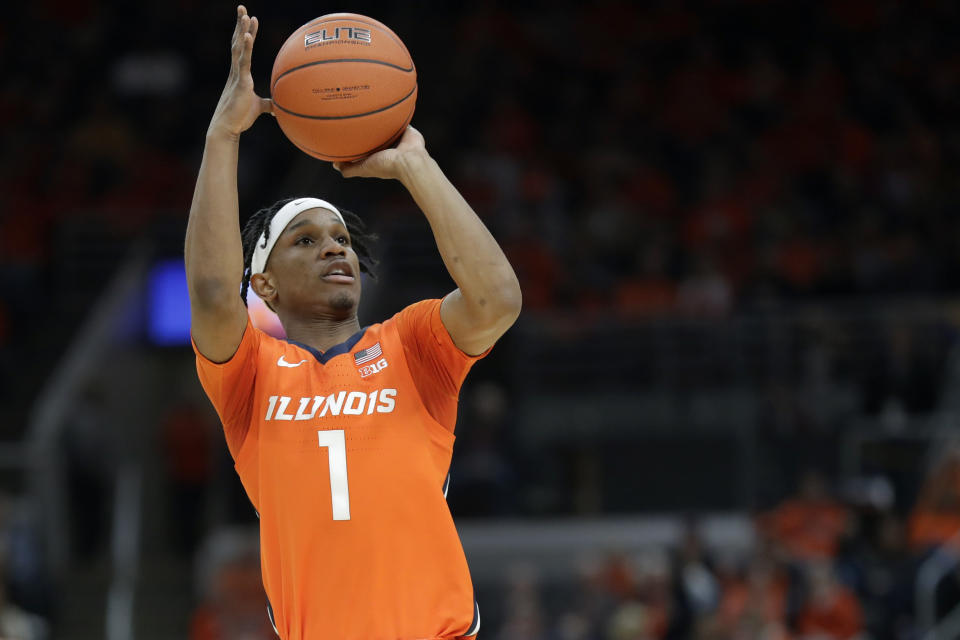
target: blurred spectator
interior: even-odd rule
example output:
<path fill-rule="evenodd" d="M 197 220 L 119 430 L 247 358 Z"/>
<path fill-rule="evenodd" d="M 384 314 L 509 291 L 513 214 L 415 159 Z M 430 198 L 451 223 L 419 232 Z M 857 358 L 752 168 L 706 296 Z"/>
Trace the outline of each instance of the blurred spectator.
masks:
<path fill-rule="evenodd" d="M 562 614 L 559 618 L 554 632 L 557 640 L 590 640 L 594 637 L 591 630 L 591 626 L 588 620 L 582 615 L 575 613 L 568 612 Z"/>
<path fill-rule="evenodd" d="M 525 565 L 514 566 L 507 579 L 503 601 L 505 608 L 504 621 L 497 636 L 501 640 L 545 640 L 547 636 L 547 621 L 542 603 L 537 573 L 534 567 Z"/>
<path fill-rule="evenodd" d="M 797 631 L 803 637 L 821 638 L 832 640 L 847 640 L 856 636 L 863 630 L 861 607 L 853 592 L 839 582 L 830 561 L 811 561 L 807 569 L 807 596 L 805 606 L 801 609 L 797 624 Z"/>
<path fill-rule="evenodd" d="M 876 640 L 892 640 L 902 637 L 902 633 L 909 628 L 909 620 L 913 602 L 912 584 L 915 562 L 909 553 L 903 522 L 894 514 L 888 511 L 865 512 L 861 517 L 862 523 L 856 537 L 848 542 L 848 547 L 841 555 L 838 561 L 838 572 L 843 582 L 855 589 L 863 609 L 864 629 Z"/>
<path fill-rule="evenodd" d="M 611 617 L 607 629 L 606 640 L 653 640 L 659 636 L 655 635 L 653 619 L 651 608 L 638 602 L 628 601 L 617 608 Z"/>
<path fill-rule="evenodd" d="M 789 585 L 786 573 L 773 562 L 772 558 L 758 553 L 749 561 L 744 578 L 728 579 L 723 585 L 723 596 L 718 613 L 719 626 L 734 639 L 757 637 L 775 639 L 786 638 L 787 602 Z"/>
<path fill-rule="evenodd" d="M 951 541 L 960 533 L 960 446 L 954 444 L 945 450 L 938 461 L 929 470 L 909 519 L 909 544 L 916 551 L 924 551 Z"/>
<path fill-rule="evenodd" d="M 677 293 L 677 308 L 682 313 L 695 316 L 720 317 L 727 315 L 731 310 L 733 302 L 733 294 L 730 285 L 726 279 L 709 258 L 701 257 L 695 261 L 695 267 L 689 277 L 680 283 Z"/>
<path fill-rule="evenodd" d="M 809 470 L 803 475 L 796 495 L 783 501 L 772 511 L 762 517 L 760 523 L 761 529 L 794 558 L 803 559 L 833 558 L 836 554 L 838 541 L 848 523 L 848 510 L 831 496 L 826 479 L 820 472 Z"/>
<path fill-rule="evenodd" d="M 267 616 L 258 561 L 239 559 L 221 567 L 216 576 L 213 591 L 206 602 L 197 609 L 190 624 L 189 640 L 267 640 L 275 636 Z"/>
<path fill-rule="evenodd" d="M 714 573 L 710 561 L 707 557 L 698 531 L 694 523 L 689 523 L 678 553 L 676 572 L 680 588 L 682 605 L 689 611 L 688 616 L 694 620 L 698 620 L 714 612 L 720 604 L 721 592 L 720 585 Z M 670 630 L 675 634 L 687 631 L 691 625 L 687 623 L 680 624 L 676 614 Z"/>
<path fill-rule="evenodd" d="M 608 560 L 600 557 L 579 558 L 576 567 L 575 581 L 568 599 L 564 604 L 564 609 L 575 616 L 574 626 L 579 627 L 581 622 L 587 628 L 586 632 L 589 637 L 593 638 L 599 633 L 604 621 L 608 618 L 621 598 L 619 594 L 612 592 L 607 586 Z M 613 584 L 622 584 L 622 578 L 618 578 Z M 622 572 L 622 565 L 618 565 L 617 573 Z"/>
<path fill-rule="evenodd" d="M 624 278 L 618 287 L 616 294 L 618 307 L 622 314 L 628 318 L 639 316 L 663 314 L 674 310 L 676 305 L 677 285 L 669 272 L 670 248 L 663 243 L 651 242 L 638 251 L 633 274 Z"/>
<path fill-rule="evenodd" d="M 188 640 L 268 640 L 276 637 L 266 613 L 266 598 L 261 581 L 259 557 L 257 552 L 256 539 L 241 531 L 221 530 L 208 537 L 204 545 L 199 576 L 201 601 L 191 618 Z"/>

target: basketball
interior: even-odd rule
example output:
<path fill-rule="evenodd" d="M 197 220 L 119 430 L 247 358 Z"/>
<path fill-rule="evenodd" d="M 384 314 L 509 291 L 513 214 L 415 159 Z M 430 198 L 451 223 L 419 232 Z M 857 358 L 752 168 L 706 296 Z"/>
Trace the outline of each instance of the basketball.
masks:
<path fill-rule="evenodd" d="M 278 52 L 273 66 L 270 86 L 276 119 L 287 138 L 305 153 L 325 161 L 347 161 L 359 159 L 390 145 L 401 135 L 413 116 L 418 90 L 415 66 L 405 45 L 389 27 L 374 19 L 353 13 L 337 13 L 322 16 L 300 27 L 289 37 Z"/>

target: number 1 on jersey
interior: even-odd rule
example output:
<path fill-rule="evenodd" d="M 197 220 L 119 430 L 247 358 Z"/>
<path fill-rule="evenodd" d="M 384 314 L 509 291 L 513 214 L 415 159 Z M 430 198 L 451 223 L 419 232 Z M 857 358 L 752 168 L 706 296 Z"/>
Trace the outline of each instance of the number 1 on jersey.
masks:
<path fill-rule="evenodd" d="M 346 458 L 344 430 L 318 430 L 319 446 L 328 448 L 330 484 L 333 520 L 350 520 L 350 505 Z"/>

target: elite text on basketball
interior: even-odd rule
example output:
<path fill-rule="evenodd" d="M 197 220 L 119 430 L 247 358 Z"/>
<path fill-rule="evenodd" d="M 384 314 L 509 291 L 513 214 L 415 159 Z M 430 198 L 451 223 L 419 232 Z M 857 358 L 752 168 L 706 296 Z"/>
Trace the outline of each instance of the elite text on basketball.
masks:
<path fill-rule="evenodd" d="M 333 41 L 346 40 L 354 40 L 366 43 L 371 43 L 371 33 L 369 29 L 354 27 L 337 27 L 329 31 L 325 28 L 315 32 L 306 34 L 304 41 L 304 47 L 310 47 L 315 45 Z"/>

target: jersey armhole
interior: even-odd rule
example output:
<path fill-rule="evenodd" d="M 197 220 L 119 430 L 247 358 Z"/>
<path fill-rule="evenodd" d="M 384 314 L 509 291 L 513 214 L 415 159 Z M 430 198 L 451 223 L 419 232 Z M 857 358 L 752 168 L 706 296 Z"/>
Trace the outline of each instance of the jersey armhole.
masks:
<path fill-rule="evenodd" d="M 191 328 L 190 335 L 190 340 L 192 348 L 197 357 L 202 359 L 206 366 L 223 367 L 230 364 L 237 356 L 245 345 L 243 344 L 249 339 L 253 339 L 252 331 L 254 330 L 251 318 L 248 313 L 246 326 L 242 335 L 233 354 L 226 360 L 219 362 L 213 361 L 200 351 L 194 339 Z"/>

